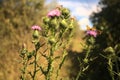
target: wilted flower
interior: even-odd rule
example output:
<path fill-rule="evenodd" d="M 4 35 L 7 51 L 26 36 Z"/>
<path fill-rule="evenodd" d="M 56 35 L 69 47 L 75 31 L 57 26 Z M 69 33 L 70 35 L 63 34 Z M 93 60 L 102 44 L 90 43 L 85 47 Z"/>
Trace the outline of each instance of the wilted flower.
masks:
<path fill-rule="evenodd" d="M 61 10 L 59 9 L 63 8 L 63 5 L 59 5 L 55 8 Z"/>
<path fill-rule="evenodd" d="M 74 15 L 73 17 L 70 18 L 73 22 L 75 19 Z"/>
<path fill-rule="evenodd" d="M 96 37 L 97 35 L 97 31 L 95 30 L 89 30 L 85 33 L 88 35 L 89 35 Z"/>
<path fill-rule="evenodd" d="M 36 26 L 32 26 L 32 30 L 36 30 L 40 31 L 41 29 L 41 27 L 39 26 L 34 25 Z"/>
<path fill-rule="evenodd" d="M 60 16 L 61 13 L 60 12 L 58 9 L 55 9 L 51 11 L 46 15 L 49 17 Z"/>

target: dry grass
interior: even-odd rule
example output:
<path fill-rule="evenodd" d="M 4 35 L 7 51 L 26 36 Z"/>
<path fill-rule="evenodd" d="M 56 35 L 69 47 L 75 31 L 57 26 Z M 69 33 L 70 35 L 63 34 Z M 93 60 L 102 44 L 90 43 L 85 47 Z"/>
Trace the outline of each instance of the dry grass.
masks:
<path fill-rule="evenodd" d="M 20 39 L 21 42 L 18 43 L 15 45 L 19 46 L 19 47 L 13 47 L 8 50 L 3 54 L 5 55 L 0 56 L 0 80 L 19 80 L 20 72 L 19 67 L 20 69 L 21 65 L 19 63 L 20 58 L 19 55 L 20 45 L 21 46 L 23 42 L 27 42 L 26 43 L 28 46 L 27 47 L 29 51 L 32 51 L 33 47 L 33 43 L 32 45 L 30 38 L 32 38 L 28 36 L 30 35 L 31 34 L 26 35 L 26 37 L 23 37 L 25 36 L 21 37 L 21 41 Z M 63 66 L 62 65 L 62 70 L 61 68 L 59 79 L 62 78 L 64 79 L 62 80 L 71 80 L 70 78 L 72 63 L 70 59 L 71 58 L 67 58 Z M 73 38 L 71 43 L 72 43 L 69 48 L 70 51 L 71 49 L 71 51 L 79 53 L 82 49 L 81 44 L 80 46 L 80 42 L 84 42 L 83 41 L 79 35 L 78 33 L 78 36 L 77 36 Z M 40 63 L 44 64 L 45 66 L 46 64 L 46 62 L 44 58 L 40 58 Z M 39 76 L 38 74 L 38 78 L 42 80 L 43 80 L 44 76 L 40 74 Z M 54 64 L 54 66 L 57 66 L 58 64 L 59 61 L 60 63 L 60 60 L 57 60 Z M 60 55 L 61 54 L 59 50 L 56 54 L 56 55 Z"/>

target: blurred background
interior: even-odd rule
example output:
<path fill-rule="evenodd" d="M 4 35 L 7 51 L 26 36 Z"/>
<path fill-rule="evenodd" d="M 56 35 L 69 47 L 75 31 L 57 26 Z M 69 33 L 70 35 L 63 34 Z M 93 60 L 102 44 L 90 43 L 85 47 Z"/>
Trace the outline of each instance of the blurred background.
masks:
<path fill-rule="evenodd" d="M 31 38 L 32 33 L 31 32 L 31 26 L 34 25 L 42 25 L 42 17 L 46 15 L 48 11 L 54 8 L 58 5 L 62 5 L 65 7 L 69 8 L 71 12 L 71 16 L 75 16 L 76 20 L 75 29 L 74 35 L 72 41 L 68 50 L 69 52 L 68 56 L 62 68 L 61 75 L 59 75 L 63 77 L 67 80 L 74 80 L 78 72 L 79 66 L 80 68 L 77 58 L 83 51 L 83 47 L 79 44 L 85 42 L 85 39 L 83 39 L 85 36 L 86 25 L 90 25 L 90 27 L 95 26 L 96 26 L 97 29 L 102 31 L 102 35 L 97 38 L 96 39 L 97 52 L 101 52 L 102 54 L 103 49 L 110 46 L 114 47 L 115 45 L 120 43 L 120 33 L 119 35 L 120 27 L 120 20 L 119 22 L 120 16 L 120 0 L 0 0 L 0 80 L 19 80 L 20 71 L 19 70 L 20 67 L 19 60 L 20 59 L 19 54 L 22 44 L 25 43 L 27 44 L 27 48 L 30 50 L 32 49 Z M 93 63 L 91 68 L 88 73 L 89 79 L 84 78 L 83 80 L 111 80 L 105 66 L 106 65 L 105 60 L 100 58 Z"/>

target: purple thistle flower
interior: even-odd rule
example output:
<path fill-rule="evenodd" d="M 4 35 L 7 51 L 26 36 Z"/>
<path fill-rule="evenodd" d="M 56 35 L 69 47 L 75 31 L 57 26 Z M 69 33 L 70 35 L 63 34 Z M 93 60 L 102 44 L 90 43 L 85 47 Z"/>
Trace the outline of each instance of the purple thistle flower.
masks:
<path fill-rule="evenodd" d="M 59 10 L 57 9 L 55 9 L 51 11 L 46 15 L 49 17 L 60 16 L 61 14 Z"/>
<path fill-rule="evenodd" d="M 36 30 L 40 31 L 41 29 L 41 27 L 36 25 L 34 25 L 33 27 L 32 25 L 32 30 Z"/>
<path fill-rule="evenodd" d="M 89 30 L 85 33 L 88 35 L 89 35 L 96 37 L 97 35 L 97 31 L 95 30 Z"/>

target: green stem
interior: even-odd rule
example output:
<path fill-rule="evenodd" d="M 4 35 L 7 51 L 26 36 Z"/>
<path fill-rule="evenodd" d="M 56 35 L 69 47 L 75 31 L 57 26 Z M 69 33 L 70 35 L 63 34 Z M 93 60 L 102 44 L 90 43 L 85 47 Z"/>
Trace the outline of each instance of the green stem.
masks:
<path fill-rule="evenodd" d="M 91 49 L 89 44 L 87 50 L 86 54 L 84 58 L 84 62 L 83 62 L 79 64 L 83 64 L 80 66 L 80 70 L 78 74 L 77 75 L 76 79 L 74 80 L 79 80 L 79 78 L 84 71 L 82 71 L 86 63 L 86 59 L 88 63 L 88 59 L 90 51 Z"/>
<path fill-rule="evenodd" d="M 80 70 L 75 80 L 79 80 L 80 74 L 81 76 L 81 70 Z"/>
<path fill-rule="evenodd" d="M 48 65 L 47 70 L 45 76 L 46 80 L 50 80 L 51 75 L 52 71 L 52 67 L 53 57 L 54 50 L 53 49 L 53 45 L 50 50 L 50 55 L 48 61 Z"/>
<path fill-rule="evenodd" d="M 36 49 L 34 56 L 34 69 L 33 73 L 32 80 L 35 80 L 35 78 L 37 70 L 37 51 Z"/>
<path fill-rule="evenodd" d="M 59 65 L 59 68 L 57 69 L 56 80 L 58 79 L 59 72 L 67 56 L 67 53 L 65 49 L 63 55 L 63 56 Z"/>
<path fill-rule="evenodd" d="M 27 60 L 24 56 L 23 61 L 24 59 L 23 64 L 22 75 L 21 79 L 24 80 L 25 80 L 26 71 L 28 62 L 28 58 Z"/>
<path fill-rule="evenodd" d="M 87 59 L 89 55 L 90 51 L 90 46 L 88 46 L 88 49 L 85 56 L 85 59 Z"/>
<path fill-rule="evenodd" d="M 119 70 L 120 72 L 119 67 L 117 60 L 117 58 L 115 62 L 116 66 L 117 72 L 119 75 Z M 120 76 L 118 75 L 118 80 L 120 80 Z M 115 52 L 114 55 L 116 55 Z"/>
<path fill-rule="evenodd" d="M 114 78 L 113 68 L 112 65 L 113 67 L 111 60 L 111 59 L 110 57 L 108 61 L 109 67 L 111 69 L 109 69 L 112 80 L 116 80 Z"/>
<path fill-rule="evenodd" d="M 83 71 L 82 71 L 84 67 L 84 63 L 81 63 L 79 73 L 78 73 L 76 78 L 75 79 L 75 80 L 79 80 L 80 76 L 82 75 Z"/>
<path fill-rule="evenodd" d="M 120 72 L 118 62 L 117 61 L 115 62 L 116 64 L 117 73 L 119 74 L 119 70 Z M 118 80 L 120 80 L 120 76 L 118 74 Z"/>
<path fill-rule="evenodd" d="M 56 73 L 56 80 L 58 80 L 59 73 L 60 69 L 58 69 Z"/>
<path fill-rule="evenodd" d="M 52 60 L 51 56 L 50 56 L 48 64 L 47 75 L 47 80 L 50 80 L 51 74 L 52 64 Z"/>

